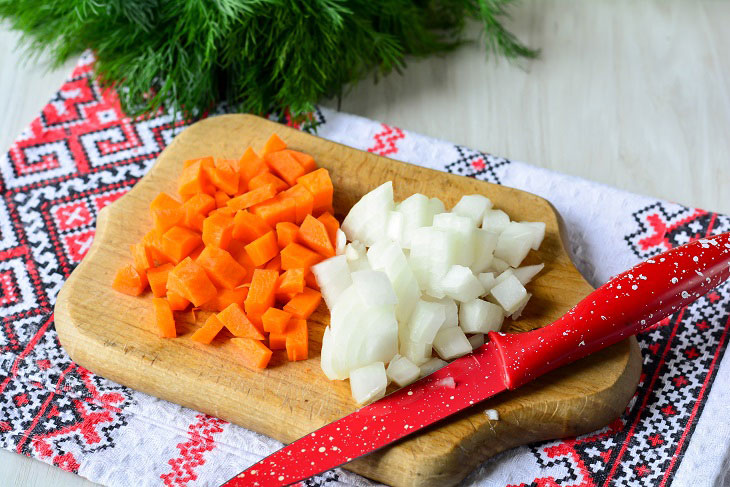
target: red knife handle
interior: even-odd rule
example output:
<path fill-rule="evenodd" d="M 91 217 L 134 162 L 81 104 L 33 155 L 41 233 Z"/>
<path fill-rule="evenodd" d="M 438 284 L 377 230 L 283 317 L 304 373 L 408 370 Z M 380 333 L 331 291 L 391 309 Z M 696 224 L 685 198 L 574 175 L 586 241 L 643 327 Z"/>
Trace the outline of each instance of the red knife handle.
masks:
<path fill-rule="evenodd" d="M 639 332 L 679 309 L 691 303 L 730 277 L 730 232 L 711 237 L 704 238 L 673 249 L 647 260 L 613 278 L 590 294 L 562 317 L 548 326 L 523 333 L 508 334 L 493 332 L 489 334 L 491 340 L 496 343 L 503 361 L 506 387 L 513 389 L 562 365 L 572 362 Z"/>

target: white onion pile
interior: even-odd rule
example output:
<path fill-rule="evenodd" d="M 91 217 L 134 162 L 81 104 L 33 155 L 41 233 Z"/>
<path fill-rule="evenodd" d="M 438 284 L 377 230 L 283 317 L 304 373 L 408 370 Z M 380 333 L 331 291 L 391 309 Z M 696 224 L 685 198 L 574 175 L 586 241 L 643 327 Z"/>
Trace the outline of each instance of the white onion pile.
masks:
<path fill-rule="evenodd" d="M 343 234 L 337 238 L 337 255 L 311 267 L 331 314 L 331 321 L 322 338 L 321 368 L 330 380 L 350 379 L 352 395 L 359 404 L 382 398 L 390 381 L 402 387 L 437 370 L 451 360 L 467 354 L 484 343 L 485 333 L 500 329 L 505 317 L 519 318 L 531 295 L 524 287 L 543 268 L 543 264 L 518 267 L 531 249 L 538 250 L 544 236 L 545 224 L 541 222 L 514 222 L 501 210 L 493 209 L 491 201 L 482 195 L 465 195 L 449 213 L 439 199 L 415 194 L 395 205 L 392 182 L 387 182 L 367 194 L 354 205 L 342 224 Z"/>

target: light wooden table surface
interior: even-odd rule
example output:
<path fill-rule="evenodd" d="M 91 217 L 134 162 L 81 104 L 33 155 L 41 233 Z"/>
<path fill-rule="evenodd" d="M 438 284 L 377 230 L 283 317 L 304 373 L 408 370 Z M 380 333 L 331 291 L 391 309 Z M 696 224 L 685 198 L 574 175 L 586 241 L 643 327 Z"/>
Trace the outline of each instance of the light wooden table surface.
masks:
<path fill-rule="evenodd" d="M 730 39 L 730 3 L 716 1 L 646 2 L 618 1 L 536 0 L 522 2 L 513 12 L 512 30 L 543 51 L 538 60 L 513 64 L 486 58 L 478 44 L 468 45 L 443 58 L 411 61 L 403 76 L 393 75 L 377 83 L 366 81 L 351 90 L 342 102 L 342 110 L 468 146 L 637 192 L 730 214 L 730 57 L 726 54 Z M 18 37 L 0 24 L 0 146 L 4 150 L 58 88 L 74 63 L 49 72 L 42 63 L 20 64 L 25 56 L 12 50 Z M 0 485 L 77 487 L 96 485 L 38 461 L 0 449 Z"/>

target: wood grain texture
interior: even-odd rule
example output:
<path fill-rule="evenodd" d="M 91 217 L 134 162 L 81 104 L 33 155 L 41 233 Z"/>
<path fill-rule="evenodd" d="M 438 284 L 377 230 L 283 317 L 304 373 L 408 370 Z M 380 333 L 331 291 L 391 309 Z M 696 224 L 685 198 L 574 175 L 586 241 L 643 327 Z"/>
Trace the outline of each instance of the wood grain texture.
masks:
<path fill-rule="evenodd" d="M 293 148 L 312 154 L 320 165 L 329 169 L 335 186 L 334 207 L 340 219 L 362 195 L 384 181 L 393 180 L 397 200 L 419 191 L 443 199 L 447 206 L 454 205 L 463 194 L 483 193 L 516 220 L 546 221 L 547 229 L 543 248 L 527 257 L 529 261 L 543 261 L 547 268 L 527 287 L 534 295 L 521 320 L 508 326 L 510 331 L 530 329 L 553 321 L 592 290 L 569 260 L 561 242 L 558 217 L 546 200 L 522 191 L 405 164 L 330 142 L 251 115 L 226 115 L 200 121 L 184 131 L 163 151 L 154 167 L 128 194 L 100 213 L 93 248 L 64 285 L 57 301 L 55 319 L 61 343 L 76 362 L 100 375 L 139 390 L 227 420 L 287 443 L 356 409 L 347 381 L 329 382 L 318 367 L 322 333 L 329 315 L 323 304 L 310 319 L 310 360 L 290 363 L 277 351 L 268 370 L 254 372 L 242 366 L 231 343 L 217 338 L 212 346 L 203 346 L 189 340 L 195 325 L 182 322 L 178 328 L 180 337 L 173 340 L 160 339 L 154 329 L 149 295 L 138 298 L 117 294 L 109 288 L 116 268 L 130 261 L 128 248 L 151 227 L 148 206 L 158 191 L 174 192 L 184 159 L 206 156 L 238 157 L 249 144 L 259 149 L 272 132 L 277 132 Z M 549 375 L 524 388 L 483 403 L 438 427 L 347 465 L 348 469 L 392 485 L 444 486 L 459 482 L 476 464 L 506 448 L 538 440 L 582 433 L 602 427 L 621 413 L 632 395 L 640 373 L 640 354 L 633 338 Z M 498 409 L 501 421 L 489 422 L 483 412 L 487 408 Z"/>

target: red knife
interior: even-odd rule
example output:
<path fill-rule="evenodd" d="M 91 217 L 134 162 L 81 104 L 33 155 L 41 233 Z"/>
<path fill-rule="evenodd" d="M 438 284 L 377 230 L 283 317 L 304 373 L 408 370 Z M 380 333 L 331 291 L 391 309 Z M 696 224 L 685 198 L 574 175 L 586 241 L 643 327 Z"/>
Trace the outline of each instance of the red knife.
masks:
<path fill-rule="evenodd" d="M 489 333 L 489 343 L 428 376 L 309 434 L 270 455 L 225 483 L 223 487 L 275 487 L 288 485 L 341 465 L 389 444 L 503 391 L 514 389 L 558 367 L 572 362 L 639 332 L 684 306 L 688 305 L 730 277 L 730 232 L 701 239 L 658 255 L 613 278 L 590 294 L 562 317 L 548 326 L 523 333 Z"/>

